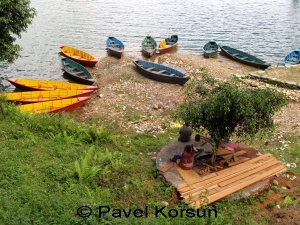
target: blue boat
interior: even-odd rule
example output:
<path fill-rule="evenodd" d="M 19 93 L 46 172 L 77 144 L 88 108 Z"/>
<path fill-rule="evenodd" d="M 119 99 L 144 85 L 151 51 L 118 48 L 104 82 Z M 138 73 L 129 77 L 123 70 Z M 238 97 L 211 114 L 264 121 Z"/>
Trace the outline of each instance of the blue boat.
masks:
<path fill-rule="evenodd" d="M 163 82 L 169 83 L 180 84 L 182 85 L 186 83 L 190 78 L 190 77 L 183 73 L 178 70 L 168 67 L 164 65 L 158 64 L 151 62 L 140 60 L 134 60 L 133 62 L 135 65 L 137 70 L 144 76 L 151 79 Z"/>
<path fill-rule="evenodd" d="M 112 36 L 108 36 L 107 40 L 106 41 L 106 46 L 108 54 L 113 55 L 119 58 L 121 58 L 122 55 L 124 51 L 124 44 L 118 39 Z"/>
<path fill-rule="evenodd" d="M 284 63 L 286 66 L 293 65 L 300 63 L 300 49 L 298 48 L 299 49 L 295 49 L 289 53 L 284 57 Z"/>

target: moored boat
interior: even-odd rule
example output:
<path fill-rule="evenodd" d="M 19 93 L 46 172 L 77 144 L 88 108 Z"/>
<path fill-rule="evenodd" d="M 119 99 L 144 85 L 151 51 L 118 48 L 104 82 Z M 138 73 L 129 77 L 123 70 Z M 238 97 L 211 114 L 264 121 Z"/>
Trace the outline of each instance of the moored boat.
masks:
<path fill-rule="evenodd" d="M 214 41 L 210 41 L 206 43 L 203 47 L 204 57 L 209 58 L 215 57 L 217 55 L 219 47 L 217 43 Z"/>
<path fill-rule="evenodd" d="M 124 51 L 124 45 L 120 40 L 115 37 L 109 35 L 106 41 L 106 46 L 108 54 L 113 55 L 119 58 L 121 58 L 122 55 Z"/>
<path fill-rule="evenodd" d="M 178 44 L 178 35 L 172 35 L 169 37 L 164 39 L 160 42 L 158 47 L 156 52 L 161 54 L 169 52 L 175 48 Z"/>
<path fill-rule="evenodd" d="M 31 91 L 40 91 L 61 90 L 59 89 L 68 90 L 96 90 L 99 88 L 96 86 L 86 85 L 74 83 L 60 81 L 42 80 L 25 79 L 19 78 L 7 78 L 7 80 L 17 88 L 22 90 Z"/>
<path fill-rule="evenodd" d="M 167 66 L 151 62 L 140 60 L 134 60 L 133 62 L 135 65 L 138 71 L 144 76 L 151 79 L 163 82 L 169 83 L 180 84 L 182 85 L 186 83 L 190 78 L 190 77 L 180 71 Z"/>
<path fill-rule="evenodd" d="M 300 63 L 300 48 L 296 48 L 298 49 L 295 49 L 287 54 L 284 58 L 284 63 L 286 66 L 293 65 Z"/>
<path fill-rule="evenodd" d="M 94 67 L 95 65 L 98 61 L 95 57 L 88 53 L 82 50 L 76 49 L 76 48 L 60 44 L 57 46 L 60 48 L 61 52 L 64 56 L 69 58 L 78 63 L 84 66 Z"/>
<path fill-rule="evenodd" d="M 154 55 L 156 50 L 157 44 L 155 40 L 149 35 L 148 35 L 143 39 L 142 44 L 142 52 L 146 57 L 150 57 Z"/>
<path fill-rule="evenodd" d="M 62 99 L 71 98 L 77 97 L 88 96 L 92 93 L 93 93 L 93 90 L 55 90 L 53 91 L 34 91 L 18 92 L 2 93 L 1 92 L 0 97 L 1 95 L 5 97 L 7 101 L 12 102 L 24 104 L 33 103 L 37 102 L 50 101 Z"/>
<path fill-rule="evenodd" d="M 94 84 L 95 81 L 93 77 L 89 71 L 83 66 L 76 62 L 68 58 L 64 57 L 61 58 L 62 61 L 63 69 L 70 78 L 75 81 L 82 84 L 90 85 Z"/>
<path fill-rule="evenodd" d="M 24 111 L 36 114 L 43 113 L 51 113 L 66 112 L 74 110 L 80 107 L 86 102 L 90 99 L 90 95 L 85 97 L 81 97 L 71 98 L 59 100 L 50 101 L 34 103 L 22 105 L 18 106 L 21 111 Z"/>
<path fill-rule="evenodd" d="M 261 69 L 267 69 L 271 64 L 268 63 L 254 56 L 242 51 L 236 49 L 228 46 L 220 45 L 219 46 L 220 48 L 225 55 L 237 61 L 245 64 L 251 66 Z"/>

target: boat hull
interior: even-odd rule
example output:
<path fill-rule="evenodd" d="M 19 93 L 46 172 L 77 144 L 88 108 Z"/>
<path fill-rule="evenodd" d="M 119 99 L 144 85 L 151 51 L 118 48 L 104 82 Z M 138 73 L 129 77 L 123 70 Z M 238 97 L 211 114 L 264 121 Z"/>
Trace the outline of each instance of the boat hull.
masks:
<path fill-rule="evenodd" d="M 58 47 L 60 48 L 61 52 L 62 55 L 69 58 L 78 63 L 84 66 L 92 67 L 96 66 L 95 65 L 98 61 L 95 57 L 83 51 L 72 47 L 59 44 Z"/>
<path fill-rule="evenodd" d="M 284 64 L 287 66 L 294 65 L 300 63 L 300 49 L 296 49 L 287 54 L 284 58 Z"/>
<path fill-rule="evenodd" d="M 86 85 L 73 83 L 65 82 L 54 81 L 42 80 L 21 79 L 18 78 L 7 78 L 7 80 L 17 88 L 22 90 L 31 91 L 41 91 L 62 90 L 96 90 L 99 88 L 96 86 Z"/>
<path fill-rule="evenodd" d="M 270 65 L 270 64 L 254 56 L 239 50 L 232 48 L 228 46 L 223 46 L 219 45 L 219 46 L 222 51 L 222 53 L 229 57 L 239 62 L 256 68 L 263 69 L 267 69 Z"/>
<path fill-rule="evenodd" d="M 204 57 L 208 58 L 212 58 L 217 56 L 219 46 L 218 46 L 216 42 L 212 41 L 210 41 L 204 45 L 203 49 L 203 53 Z"/>
<path fill-rule="evenodd" d="M 156 41 L 149 35 L 147 35 L 142 42 L 142 54 L 147 57 L 151 57 L 155 54 L 157 45 Z"/>
<path fill-rule="evenodd" d="M 54 91 L 36 91 L 18 92 L 6 93 L 0 94 L 5 97 L 7 101 L 22 104 L 26 104 L 38 102 L 51 101 L 62 99 L 72 98 L 79 97 L 88 96 L 93 93 L 93 90 L 58 90 Z"/>
<path fill-rule="evenodd" d="M 147 57 L 151 57 L 155 54 L 156 50 L 157 49 L 145 50 L 147 49 L 142 49 L 142 54 Z"/>
<path fill-rule="evenodd" d="M 106 41 L 106 45 L 107 53 L 110 55 L 118 57 L 116 58 L 121 58 L 122 55 L 124 51 L 124 44 L 118 39 L 114 37 L 110 36 L 109 36 Z"/>
<path fill-rule="evenodd" d="M 132 62 L 135 64 L 137 70 L 144 76 L 150 79 L 156 80 L 157 81 L 169 83 L 178 84 L 182 85 L 186 83 L 190 78 L 191 77 L 187 76 L 179 71 L 169 67 L 163 65 L 145 61 L 141 60 L 137 60 Z M 155 68 L 151 70 L 148 70 L 152 68 Z"/>
<path fill-rule="evenodd" d="M 62 60 L 63 70 L 64 70 L 66 75 L 71 79 L 81 84 L 92 85 L 93 85 L 95 81 L 90 73 L 86 68 L 74 61 L 68 58 L 63 57 Z"/>
<path fill-rule="evenodd" d="M 52 113 L 67 112 L 72 111 L 80 107 L 87 102 L 90 98 L 89 96 L 87 97 L 82 97 L 65 99 L 52 101 L 42 102 L 29 104 L 18 106 L 21 111 L 24 111 L 29 112 L 34 114 L 45 113 Z"/>
<path fill-rule="evenodd" d="M 171 51 L 177 47 L 178 43 L 178 36 L 176 35 L 172 35 L 171 37 L 164 39 L 160 42 L 158 47 L 157 49 L 157 53 L 162 54 L 167 53 Z"/>

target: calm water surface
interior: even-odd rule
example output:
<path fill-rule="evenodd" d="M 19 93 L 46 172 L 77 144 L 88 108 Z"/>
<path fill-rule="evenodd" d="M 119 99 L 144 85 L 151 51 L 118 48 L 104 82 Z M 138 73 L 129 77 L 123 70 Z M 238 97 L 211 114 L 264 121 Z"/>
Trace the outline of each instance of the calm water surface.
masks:
<path fill-rule="evenodd" d="M 37 10 L 38 14 L 28 29 L 17 42 L 23 47 L 21 57 L 12 64 L 0 64 L 0 82 L 9 89 L 13 88 L 4 78 L 11 78 L 24 77 L 32 79 L 44 79 L 63 80 L 60 60 L 58 56 L 59 49 L 57 43 L 68 45 L 88 52 L 99 59 L 106 57 L 105 42 L 108 34 L 112 34 L 124 42 L 126 55 L 141 58 L 141 43 L 146 34 L 150 34 L 158 41 L 172 34 L 178 34 L 179 42 L 177 53 L 202 54 L 202 47 L 209 40 L 215 40 L 220 44 L 228 45 L 257 56 L 274 65 L 281 63 L 285 55 L 296 47 L 300 47 L 300 31 L 299 27 L 300 15 L 300 0 L 251 0 L 247 1 L 241 0 L 212 0 L 208 1 L 200 0 L 173 0 L 170 4 L 157 0 L 148 1 L 138 0 L 119 0 L 115 6 L 116 1 L 108 0 L 104 1 L 98 0 L 31 0 L 31 6 Z"/>

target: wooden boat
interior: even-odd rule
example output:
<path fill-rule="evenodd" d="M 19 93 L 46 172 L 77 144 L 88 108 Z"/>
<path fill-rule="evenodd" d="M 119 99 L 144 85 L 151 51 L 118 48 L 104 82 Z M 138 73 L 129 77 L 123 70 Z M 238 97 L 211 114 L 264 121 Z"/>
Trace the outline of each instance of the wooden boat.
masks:
<path fill-rule="evenodd" d="M 147 35 L 142 42 L 142 52 L 145 56 L 149 57 L 153 56 L 156 50 L 157 44 L 155 40 L 149 35 Z"/>
<path fill-rule="evenodd" d="M 217 55 L 219 47 L 217 43 L 214 41 L 210 41 L 206 43 L 203 48 L 204 54 L 205 57 L 210 58 L 215 57 Z"/>
<path fill-rule="evenodd" d="M 182 85 L 186 83 L 190 78 L 190 77 L 181 72 L 177 70 L 163 65 L 141 60 L 135 60 L 137 61 L 133 61 L 138 71 L 143 75 L 148 78 L 159 81 L 164 82 L 177 84 L 181 84 Z"/>
<path fill-rule="evenodd" d="M 67 82 L 60 81 L 40 80 L 25 79 L 15 78 L 7 78 L 7 80 L 17 88 L 28 91 L 39 91 L 62 90 L 60 89 L 67 90 L 96 90 L 99 88 L 96 86 L 92 86 Z"/>
<path fill-rule="evenodd" d="M 177 35 L 173 35 L 167 38 L 162 40 L 159 44 L 157 51 L 157 53 L 160 53 L 161 54 L 169 52 L 178 45 L 178 37 Z"/>
<path fill-rule="evenodd" d="M 51 113 L 66 112 L 74 110 L 77 108 L 82 106 L 86 101 L 90 99 L 90 95 L 85 97 L 81 97 L 64 99 L 60 100 L 49 101 L 36 103 L 27 104 L 18 106 L 21 111 L 25 111 L 30 112 L 35 114 L 42 113 Z"/>
<path fill-rule="evenodd" d="M 62 55 L 71 59 L 80 64 L 84 66 L 94 67 L 95 65 L 98 61 L 95 57 L 83 51 L 72 47 L 59 44 L 58 47 L 60 48 Z"/>
<path fill-rule="evenodd" d="M 92 90 L 56 90 L 52 91 L 36 91 L 18 92 L 4 93 L 0 94 L 0 96 L 4 96 L 5 97 L 7 101 L 12 102 L 24 104 L 33 103 L 37 102 L 50 101 L 62 99 L 80 97 L 85 96 L 89 96 L 94 91 Z"/>
<path fill-rule="evenodd" d="M 219 46 L 220 48 L 224 54 L 237 61 L 257 68 L 263 69 L 267 69 L 270 65 L 270 64 L 254 56 L 244 52 L 228 46 L 220 45 Z"/>
<path fill-rule="evenodd" d="M 295 49 L 289 53 L 284 57 L 284 64 L 288 66 L 290 65 L 294 65 L 300 63 L 300 49 L 298 48 L 299 49 Z"/>
<path fill-rule="evenodd" d="M 62 61 L 63 69 L 70 78 L 79 83 L 83 84 L 90 85 L 94 84 L 95 81 L 90 73 L 85 67 L 74 61 L 68 58 L 64 57 L 61 58 Z"/>
<path fill-rule="evenodd" d="M 113 55 L 117 57 L 121 58 L 122 55 L 124 51 L 124 44 L 118 39 L 112 36 L 109 36 L 106 41 L 106 46 L 108 54 Z"/>

